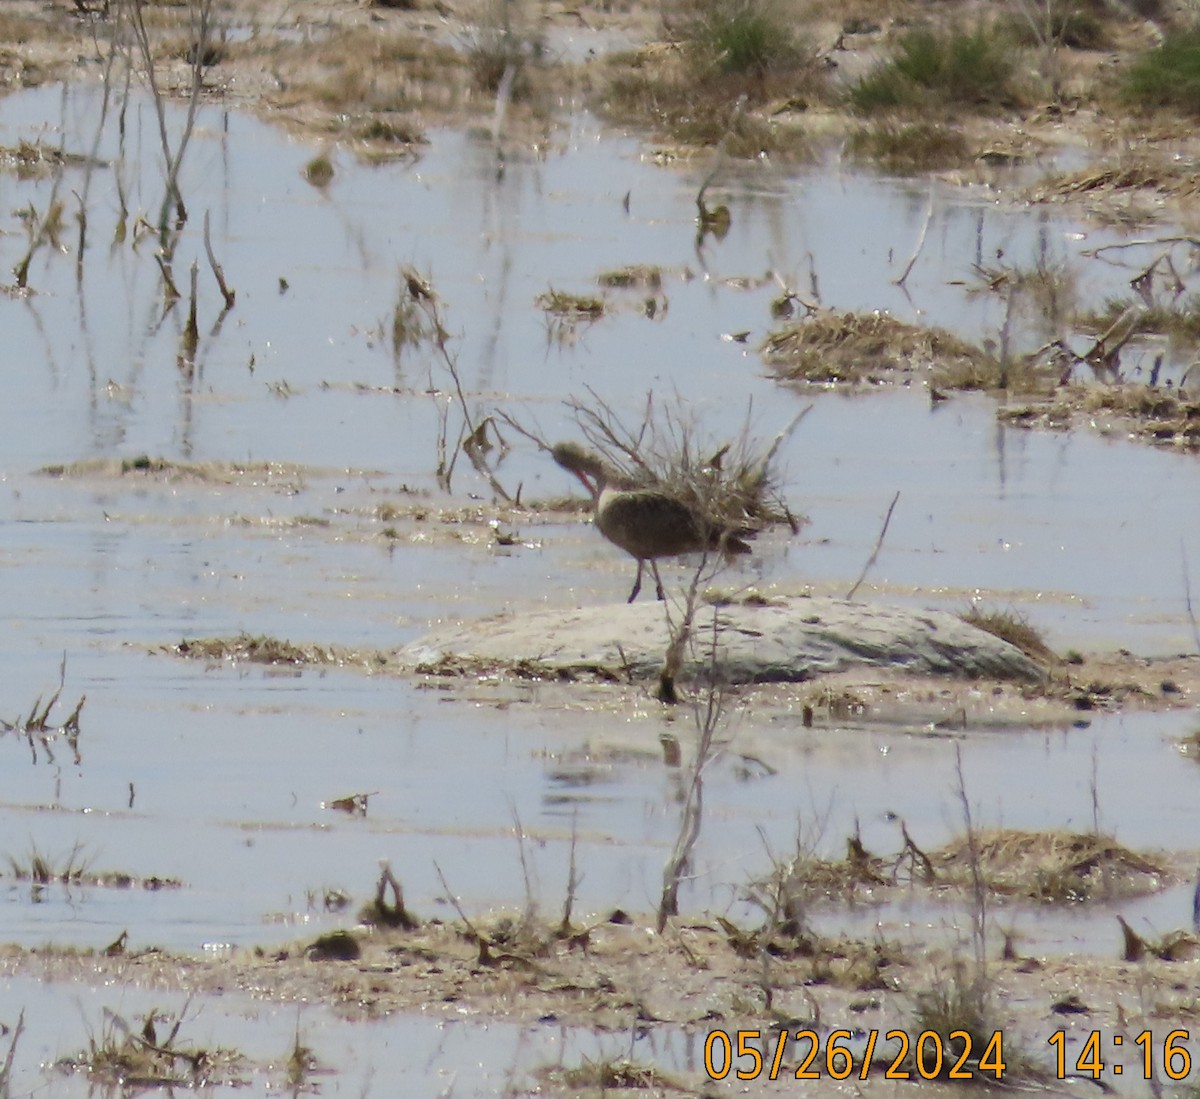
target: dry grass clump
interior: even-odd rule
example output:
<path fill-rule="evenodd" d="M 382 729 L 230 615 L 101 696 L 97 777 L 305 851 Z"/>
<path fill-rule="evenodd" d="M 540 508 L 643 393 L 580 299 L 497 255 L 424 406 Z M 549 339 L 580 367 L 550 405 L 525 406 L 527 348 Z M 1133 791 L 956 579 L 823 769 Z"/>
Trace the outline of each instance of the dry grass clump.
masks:
<path fill-rule="evenodd" d="M 356 115 L 410 111 L 455 110 L 469 97 L 470 75 L 464 57 L 450 45 L 420 35 L 358 27 L 344 29 L 327 37 L 304 43 L 277 43 L 272 49 L 272 66 L 280 74 L 286 89 L 275 98 L 283 106 L 301 106 L 313 103 L 347 118 L 339 121 L 352 126 Z"/>
<path fill-rule="evenodd" d="M 1019 10 L 1001 18 L 999 24 L 1015 43 L 1029 47 L 1052 47 L 1073 50 L 1098 50 L 1107 48 L 1112 44 L 1113 32 L 1111 25 L 1116 5 L 1107 4 L 1104 0 L 1039 0 L 1035 3 L 1026 2 L 1019 5 Z"/>
<path fill-rule="evenodd" d="M 1012 829 L 999 829 L 977 832 L 973 844 L 964 839 L 950 844 L 930 856 L 940 882 L 969 886 L 972 881 L 973 859 L 977 857 L 980 876 L 987 889 L 996 894 L 1064 904 L 1138 896 L 1158 892 L 1172 881 L 1168 869 L 1119 844 L 1114 838 L 1097 833 L 1057 832 L 1035 832 Z"/>
<path fill-rule="evenodd" d="M 576 294 L 551 288 L 537 296 L 536 303 L 544 312 L 560 318 L 576 321 L 592 321 L 600 319 L 605 314 L 605 305 L 603 299 L 594 295 Z"/>
<path fill-rule="evenodd" d="M 619 290 L 642 289 L 657 293 L 661 292 L 663 283 L 663 269 L 655 265 L 640 264 L 627 266 L 602 273 L 597 276 L 597 282 L 602 288 Z"/>
<path fill-rule="evenodd" d="M 915 994 L 912 1031 L 914 1040 L 909 1052 L 909 1061 L 922 1077 L 946 1080 L 960 1058 L 965 1058 L 958 1071 L 969 1071 L 971 1078 L 986 1079 L 988 1075 L 1009 1080 L 1016 1076 L 1013 1043 L 997 1037 L 1003 1033 L 1003 1022 L 997 1007 L 996 989 L 984 965 L 955 958 L 948 973 L 939 973 L 932 986 Z M 933 1047 L 926 1034 L 937 1035 L 941 1046 L 941 1056 Z"/>
<path fill-rule="evenodd" d="M 1174 162 L 1148 157 L 1139 157 L 1135 159 L 1125 158 L 1122 163 L 1110 166 L 1085 168 L 1077 171 L 1052 175 L 1031 187 L 1026 196 L 1029 202 L 1041 203 L 1078 197 L 1109 199 L 1121 193 L 1144 191 L 1175 198 L 1188 198 L 1200 194 L 1200 181 L 1194 165 L 1183 162 Z"/>
<path fill-rule="evenodd" d="M 822 311 L 771 332 L 760 350 L 766 363 L 781 381 L 823 384 L 879 384 L 911 381 L 917 375 L 925 376 L 935 368 L 948 376 L 952 372 L 965 382 L 999 377 L 999 365 L 994 357 L 945 330 L 909 324 L 882 313 L 841 313 Z M 958 387 L 979 387 L 977 383 Z"/>
<path fill-rule="evenodd" d="M 537 1074 L 554 1087 L 563 1089 L 564 1093 L 582 1097 L 594 1095 L 604 1096 L 615 1090 L 628 1091 L 647 1091 L 659 1095 L 671 1092 L 683 1093 L 690 1090 L 684 1083 L 660 1069 L 623 1058 L 592 1061 L 585 1058 L 582 1064 L 573 1068 L 547 1067 Z"/>
<path fill-rule="evenodd" d="M 663 14 L 668 42 L 653 43 L 631 52 L 611 55 L 598 70 L 604 75 L 595 90 L 594 109 L 610 118 L 647 124 L 685 145 L 717 145 L 734 157 L 754 157 L 766 152 L 782 157 L 808 156 L 809 144 L 802 126 L 786 116 L 829 98 L 829 71 L 825 61 L 794 32 L 794 23 L 769 0 L 684 0 Z M 766 116 L 758 109 L 769 103 L 787 108 Z"/>
<path fill-rule="evenodd" d="M 66 168 L 103 167 L 105 162 L 92 159 L 84 155 L 68 152 L 41 142 L 31 142 L 21 139 L 15 146 L 0 146 L 0 170 L 11 171 L 19 181 L 46 178 Z"/>
<path fill-rule="evenodd" d="M 943 169 L 964 164 L 972 159 L 973 155 L 970 145 L 960 130 L 948 124 L 930 121 L 901 122 L 887 120 L 858 130 L 850 137 L 849 152 L 858 159 L 870 161 L 885 170 L 900 174 L 912 174 Z"/>
<path fill-rule="evenodd" d="M 354 133 L 355 139 L 383 146 L 403 146 L 405 151 L 411 151 L 414 147 L 427 144 L 428 140 L 423 130 L 412 120 L 396 120 L 374 117 L 357 127 Z"/>
<path fill-rule="evenodd" d="M 162 651 L 185 658 L 213 661 L 226 660 L 265 664 L 298 666 L 315 665 L 357 666 L 367 670 L 377 670 L 388 665 L 393 656 L 385 650 L 353 649 L 340 646 L 300 645 L 266 635 L 251 635 L 244 632 L 232 638 L 206 638 L 184 639 L 175 645 L 163 646 Z"/>
<path fill-rule="evenodd" d="M 1030 622 L 1027 616 L 1014 610 L 984 610 L 978 606 L 973 605 L 959 615 L 964 622 L 983 630 L 1013 645 L 1032 659 L 1043 663 L 1054 664 L 1060 663 L 1060 659 L 1049 647 L 1040 633 Z"/>
<path fill-rule="evenodd" d="M 18 45 L 23 44 L 37 37 L 44 36 L 52 30 L 48 21 L 39 20 L 20 14 L 0 13 L 0 42 L 10 45 Z"/>
<path fill-rule="evenodd" d="M 1190 399 L 1182 387 L 1172 390 L 1141 385 L 1075 385 L 1059 387 L 1050 399 L 1032 404 L 1012 406 L 999 410 L 997 414 L 1001 421 L 1015 426 L 1066 428 L 1077 418 L 1086 416 L 1089 422 L 1100 424 L 1107 417 L 1133 436 L 1152 444 L 1190 451 L 1200 450 L 1200 398 Z"/>
<path fill-rule="evenodd" d="M 92 871 L 90 857 L 86 855 L 82 844 L 76 843 L 65 855 L 58 857 L 46 855 L 33 844 L 24 859 L 10 854 L 5 855 L 11 876 L 16 880 L 31 883 L 35 900 L 40 899 L 44 887 L 56 884 L 67 886 L 86 886 L 123 890 L 139 888 L 149 891 L 182 888 L 180 879 L 156 876 L 140 877 L 126 871 Z"/>
<path fill-rule="evenodd" d="M 218 659 L 244 660 L 253 663 L 298 665 L 323 662 L 310 649 L 266 635 L 253 635 L 242 633 L 231 639 L 212 638 L 196 639 L 184 639 L 170 649 L 176 654 L 184 657 L 213 660 Z"/>
<path fill-rule="evenodd" d="M 1082 403 L 1084 411 L 1114 413 L 1134 421 L 1134 434 L 1151 442 L 1191 449 L 1200 448 L 1200 398 L 1190 400 L 1180 388 L 1174 392 L 1141 386 L 1107 386 L 1099 389 L 1086 388 Z"/>
<path fill-rule="evenodd" d="M 816 58 L 784 71 L 740 73 L 723 70 L 719 65 L 697 68 L 693 53 L 682 43 L 651 44 L 632 53 L 613 55 L 603 63 L 608 77 L 598 90 L 593 108 L 608 118 L 650 126 L 684 145 L 706 147 L 720 144 L 727 154 L 736 158 L 752 158 L 764 153 L 794 159 L 809 155 L 809 139 L 800 123 L 788 119 L 787 112 L 766 116 L 756 108 L 770 101 L 785 100 L 791 108 L 802 108 L 807 101 L 826 98 L 827 71 Z M 748 109 L 736 108 L 743 99 Z"/>
<path fill-rule="evenodd" d="M 546 60 L 546 46 L 541 32 L 514 0 L 492 0 L 483 7 L 474 25 L 464 37 L 464 49 L 468 65 L 475 87 L 490 96 L 497 96 L 507 78 L 507 96 L 514 100 L 526 99 L 532 88 L 532 75 L 535 67 Z"/>
<path fill-rule="evenodd" d="M 55 1062 L 56 1069 L 65 1072 L 85 1072 L 91 1081 L 103 1089 L 125 1094 L 131 1089 L 168 1088 L 205 1089 L 222 1086 L 234 1087 L 247 1084 L 245 1057 L 236 1050 L 218 1047 L 209 1049 L 181 1041 L 179 1032 L 185 1020 L 186 1007 L 176 1016 L 151 1010 L 136 1027 L 114 1011 L 106 1010 L 100 1032 L 89 1035 L 87 1050 Z"/>
<path fill-rule="evenodd" d="M 1193 344 L 1200 341 L 1200 294 L 1192 294 L 1165 304 L 1146 305 L 1141 299 L 1122 297 L 1108 299 L 1100 309 L 1075 314 L 1074 323 L 1082 330 L 1098 334 L 1106 332 L 1119 321 L 1126 320 L 1131 334 L 1145 334 L 1164 335 L 1181 344 Z"/>

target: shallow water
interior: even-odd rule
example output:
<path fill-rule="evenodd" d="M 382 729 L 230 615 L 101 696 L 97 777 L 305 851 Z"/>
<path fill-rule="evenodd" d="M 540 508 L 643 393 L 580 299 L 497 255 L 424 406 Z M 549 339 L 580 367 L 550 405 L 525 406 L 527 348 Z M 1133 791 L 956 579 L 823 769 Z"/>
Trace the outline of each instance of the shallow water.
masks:
<path fill-rule="evenodd" d="M 1055 646 L 1172 653 L 1192 646 L 1184 592 L 1200 581 L 1200 462 L 1091 433 L 1039 434 L 998 426 L 990 399 L 959 397 L 932 410 L 925 392 L 798 394 L 767 381 L 753 348 L 768 330 L 775 270 L 839 308 L 884 309 L 974 335 L 999 332 L 1001 303 L 963 288 L 975 263 L 1076 262 L 1091 297 L 1117 292 L 1124 275 L 1077 260 L 1080 248 L 1115 238 L 1060 211 L 1003 205 L 989 189 L 939 190 L 927 243 L 904 292 L 893 284 L 925 222 L 926 187 L 851 172 L 834 161 L 790 175 L 767 164 L 726 170 L 717 188 L 734 213 L 729 237 L 696 247 L 693 196 L 710 163 L 663 164 L 642 144 L 577 118 L 534 149 L 506 148 L 502 176 L 490 137 L 438 131 L 418 161 L 368 169 L 339 151 L 333 185 L 317 191 L 300 174 L 317 149 L 242 116 L 206 108 L 183 178 L 193 215 L 175 261 L 177 279 L 200 256 L 201 343 L 194 368 L 177 364 L 183 308 L 163 314 L 153 239 L 109 248 L 117 207 L 114 167 L 96 170 L 88 199 L 90 243 L 78 282 L 73 256 L 44 248 L 31 265 L 29 298 L 0 297 L 9 358 L 0 393 L 14 423 L 0 437 L 0 568 L 6 573 L 0 714 L 14 719 L 54 689 L 67 656 L 60 721 L 84 693 L 80 765 L 58 744 L 54 763 L 11 734 L 0 739 L 0 852 L 19 862 L 81 850 L 93 869 L 181 879 L 182 889 L 45 888 L 0 877 L 0 939 L 102 947 L 128 928 L 132 944 L 192 949 L 277 942 L 347 922 L 388 858 L 419 915 L 444 913 L 438 866 L 469 912 L 525 903 L 517 830 L 523 831 L 541 904 L 561 904 L 571 832 L 578 830 L 581 910 L 652 909 L 677 821 L 681 776 L 661 761 L 659 711 L 587 711 L 533 685 L 461 702 L 407 681 L 333 669 L 299 671 L 183 662 L 156 650 L 186 637 L 249 633 L 373 648 L 399 647 L 439 620 L 624 598 L 631 569 L 584 524 L 530 520 L 511 549 L 493 542 L 486 483 L 461 464 L 453 500 L 479 499 L 481 521 L 448 528 L 406 519 L 385 539 L 378 504 L 448 503 L 433 481 L 439 410 L 450 405 L 451 379 L 423 350 L 388 346 L 402 263 L 428 271 L 441 298 L 474 417 L 502 407 L 554 438 L 572 430 L 562 400 L 589 387 L 632 420 L 646 397 L 685 402 L 715 439 L 739 430 L 747 414 L 766 437 L 815 404 L 784 452 L 790 499 L 811 521 L 798 538 L 765 537 L 746 575 L 764 587 L 843 593 L 867 560 L 893 492 L 902 494 L 866 596 L 961 608 L 972 596 L 1025 610 Z M 898 817 L 927 850 L 961 833 L 956 748 L 978 825 L 1088 830 L 1095 821 L 1134 847 L 1190 852 L 1200 771 L 1174 748 L 1197 718 L 1178 714 L 1100 716 L 1086 728 L 929 735 L 925 729 L 802 728 L 799 717 L 747 718 L 710 777 L 690 909 L 737 910 L 740 889 L 770 865 L 758 828 L 779 854 L 801 826 L 819 850 L 837 854 L 857 823 L 869 849 L 899 849 Z M 544 289 L 591 290 L 598 272 L 630 263 L 662 264 L 669 307 L 646 319 L 637 294 L 616 295 L 622 310 L 558 343 L 533 300 Z M 44 477 L 41 465 L 145 454 L 181 461 L 300 463 L 274 485 L 220 485 L 129 476 Z M 99 102 L 92 88 L 29 91 L 0 102 L 0 136 L 91 148 Z M 1014 906 L 1009 915 L 1032 949 L 1078 951 L 1112 939 L 1113 909 L 1061 914 Z M 132 210 L 154 216 L 162 190 L 152 112 L 135 101 L 121 167 Z M 518 437 L 498 476 L 529 499 L 566 493 L 567 479 Z M 904 905 L 827 918 L 892 931 L 965 919 L 949 905 Z M 1190 919 L 1190 886 L 1119 908 L 1162 932 Z M 218 257 L 239 297 L 223 325 L 198 236 L 206 208 Z M 3 176 L 4 209 L 47 205 L 52 183 Z M 355 791 L 372 793 L 364 819 L 321 808 Z M 0 247 L 6 269 L 25 249 L 14 217 Z M 353 894 L 347 914 L 326 913 L 319 898 L 331 887 Z M 111 121 L 99 144 L 102 158 L 118 156 Z"/>
<path fill-rule="evenodd" d="M 121 1043 L 122 1021 L 138 1033 L 147 1012 L 155 1012 L 160 1037 L 171 1028 L 164 1018 L 184 1014 L 175 1049 L 237 1051 L 242 1058 L 233 1073 L 236 1083 L 205 1086 L 202 1094 L 216 1096 L 265 1096 L 294 1093 L 287 1083 L 287 1062 L 297 1040 L 316 1058 L 316 1067 L 307 1078 L 307 1087 L 324 1095 L 356 1096 L 393 1094 L 400 1079 L 406 1095 L 539 1095 L 538 1078 L 547 1070 L 624 1057 L 675 1072 L 700 1070 L 700 1040 L 671 1029 L 621 1035 L 598 1035 L 545 1022 L 523 1025 L 503 1022 L 406 1017 L 352 1023 L 336 1019 L 320 1007 L 268 1004 L 237 995 L 223 995 L 218 1001 L 130 989 L 95 989 L 83 980 L 44 983 L 28 977 L 6 977 L 6 993 L 25 1008 L 24 1026 L 11 1083 L 13 1094 L 51 1094 L 70 1097 L 103 1094 L 84 1072 L 72 1072 L 58 1065 L 88 1052 L 89 1041 Z M 5 1006 L 0 1021 L 15 1027 L 17 1012 Z M 63 997 L 69 997 L 72 1007 L 61 1017 Z"/>

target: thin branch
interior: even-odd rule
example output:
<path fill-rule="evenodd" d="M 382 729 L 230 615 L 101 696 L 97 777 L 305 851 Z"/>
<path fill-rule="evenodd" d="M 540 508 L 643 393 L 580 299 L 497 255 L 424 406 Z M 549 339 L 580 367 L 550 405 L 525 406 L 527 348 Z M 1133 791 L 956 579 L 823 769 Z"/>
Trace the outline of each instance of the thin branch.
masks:
<path fill-rule="evenodd" d="M 874 548 L 855 583 L 846 595 L 846 600 L 852 600 L 856 592 L 875 563 L 880 551 L 895 507 L 901 492 L 897 490 L 888 508 L 881 530 Z"/>
<path fill-rule="evenodd" d="M 1102 245 L 1090 249 L 1082 250 L 1079 254 L 1085 257 L 1098 257 L 1102 254 L 1109 251 L 1166 244 L 1185 243 L 1200 249 L 1200 238 L 1193 236 L 1182 235 L 1180 236 L 1169 236 L 1154 238 L 1129 240 Z"/>
<path fill-rule="evenodd" d="M 206 209 L 204 216 L 203 235 L 205 250 L 212 271 L 224 300 L 226 311 L 232 309 L 235 303 L 236 291 L 229 288 L 226 283 L 222 267 L 217 260 L 212 246 L 210 234 L 210 212 Z"/>
<path fill-rule="evenodd" d="M 1190 586 L 1190 573 L 1185 545 L 1181 538 L 1181 550 L 1186 609 L 1191 626 L 1194 642 L 1199 653 L 1200 651 L 1200 628 L 1193 607 Z"/>
<path fill-rule="evenodd" d="M 894 285 L 903 287 L 920 254 L 923 249 L 933 216 L 934 206 L 934 185 L 931 181 L 925 219 L 915 248 L 902 273 L 898 278 L 893 280 Z"/>

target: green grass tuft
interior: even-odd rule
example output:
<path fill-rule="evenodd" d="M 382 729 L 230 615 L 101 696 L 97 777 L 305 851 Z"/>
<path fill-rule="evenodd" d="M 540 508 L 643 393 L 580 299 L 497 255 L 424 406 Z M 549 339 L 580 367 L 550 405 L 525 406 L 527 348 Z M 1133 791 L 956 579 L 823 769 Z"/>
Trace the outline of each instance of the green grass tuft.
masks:
<path fill-rule="evenodd" d="M 1169 107 L 1193 115 L 1200 115 L 1200 26 L 1168 34 L 1161 45 L 1141 55 L 1131 66 L 1125 78 L 1122 89 L 1124 99 L 1133 105 L 1146 108 Z"/>
<path fill-rule="evenodd" d="M 985 27 L 970 31 L 956 30 L 941 32 L 925 29 L 913 30 L 900 40 L 895 57 L 880 66 L 850 90 L 850 105 L 861 113 L 942 105 L 949 108 L 965 105 L 1008 105 L 1013 99 L 1011 80 L 1016 66 L 1016 53 L 1010 39 Z"/>

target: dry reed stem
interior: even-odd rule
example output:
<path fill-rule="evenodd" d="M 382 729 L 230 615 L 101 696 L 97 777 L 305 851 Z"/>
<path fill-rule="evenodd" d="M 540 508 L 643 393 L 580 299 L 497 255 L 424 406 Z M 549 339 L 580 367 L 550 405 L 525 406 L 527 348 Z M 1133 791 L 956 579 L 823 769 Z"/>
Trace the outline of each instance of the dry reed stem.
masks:
<path fill-rule="evenodd" d="M 877 560 L 895 507 L 901 492 L 897 490 L 886 513 L 882 527 L 873 550 L 858 578 L 845 597 L 847 601 L 853 600 L 854 595 Z"/>

